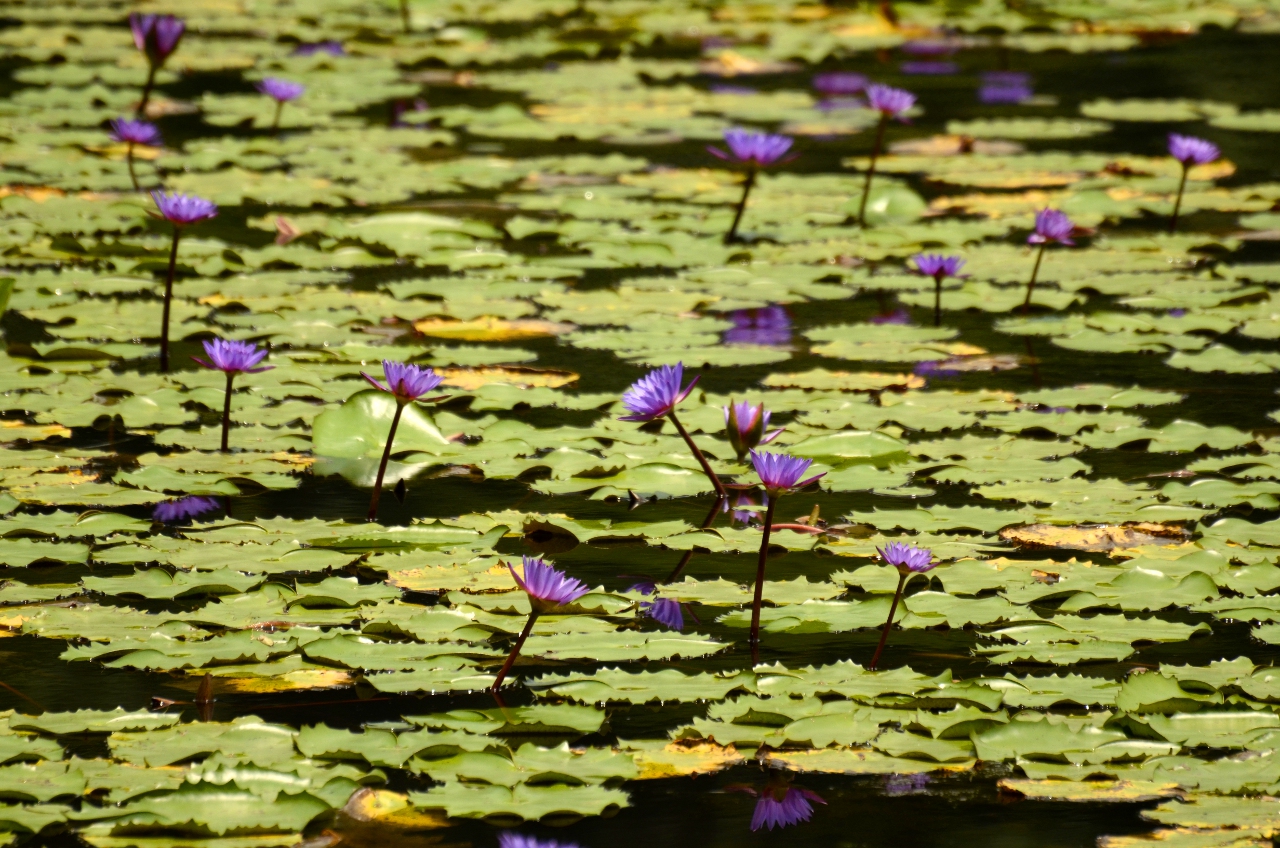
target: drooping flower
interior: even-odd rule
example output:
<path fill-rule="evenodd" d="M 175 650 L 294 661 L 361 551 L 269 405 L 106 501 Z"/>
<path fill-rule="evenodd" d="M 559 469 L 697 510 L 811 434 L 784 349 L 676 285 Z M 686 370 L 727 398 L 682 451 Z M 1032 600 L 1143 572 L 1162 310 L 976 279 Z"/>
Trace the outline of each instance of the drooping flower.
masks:
<path fill-rule="evenodd" d="M 185 24 L 180 18 L 170 15 L 145 14 L 133 13 L 128 17 L 135 46 L 146 55 L 149 62 L 154 66 L 162 65 L 176 49 L 185 31 Z"/>
<path fill-rule="evenodd" d="M 296 46 L 292 55 L 302 57 L 310 56 L 320 53 L 326 53 L 334 57 L 347 55 L 345 49 L 341 42 L 334 40 L 327 40 L 322 42 L 301 43 Z"/>
<path fill-rule="evenodd" d="M 725 331 L 723 341 L 727 344 L 746 344 L 766 346 L 783 346 L 791 343 L 792 335 L 792 325 L 790 316 L 785 308 L 777 303 L 758 309 L 747 309 L 735 310 L 728 316 L 735 326 Z"/>
<path fill-rule="evenodd" d="M 849 72 L 828 72 L 815 75 L 812 80 L 812 84 L 815 90 L 826 96 L 847 96 L 863 91 L 867 86 L 869 82 L 867 77 L 861 74 Z"/>
<path fill-rule="evenodd" d="M 179 192 L 169 193 L 154 191 L 152 196 L 162 216 L 177 227 L 186 226 L 214 218 L 218 213 L 218 206 L 210 201 L 200 197 Z"/>
<path fill-rule="evenodd" d="M 499 836 L 499 848 L 580 848 L 576 843 L 564 843 L 549 839 L 542 840 L 532 836 L 523 835 L 513 831 L 504 831 Z"/>
<path fill-rule="evenodd" d="M 740 461 L 754 448 L 771 442 L 783 432 L 782 428 L 766 433 L 771 413 L 765 409 L 763 402 L 753 408 L 747 401 L 740 401 L 724 407 L 727 436 Z"/>
<path fill-rule="evenodd" d="M 153 146 L 158 146 L 162 144 L 162 139 L 158 129 L 154 124 L 144 121 L 121 118 L 110 121 L 111 130 L 110 137 L 117 142 Z"/>
<path fill-rule="evenodd" d="M 820 796 L 809 790 L 792 786 L 770 786 L 760 793 L 754 811 L 751 824 L 751 831 L 757 831 L 763 828 L 772 829 L 785 827 L 808 821 L 812 817 L 813 807 L 811 802 L 826 803 Z"/>
<path fill-rule="evenodd" d="M 883 116 L 891 118 L 898 118 L 915 104 L 917 98 L 912 92 L 878 83 L 874 83 L 866 87 L 866 94 L 870 108 L 879 111 Z"/>
<path fill-rule="evenodd" d="M 222 371 L 230 374 L 249 373 L 259 373 L 275 366 L 254 367 L 267 356 L 268 351 L 252 343 L 238 340 L 226 340 L 218 338 L 202 342 L 208 359 L 192 356 L 193 360 L 205 367 Z"/>
<path fill-rule="evenodd" d="M 921 274 L 937 279 L 941 278 L 958 276 L 960 269 L 966 264 L 964 259 L 958 256 L 944 256 L 940 254 L 926 254 L 922 253 L 912 257 L 917 268 Z"/>
<path fill-rule="evenodd" d="M 153 516 L 155 520 L 165 523 L 175 523 L 188 520 L 218 509 L 221 505 L 218 499 L 205 496 L 190 496 L 179 499 L 161 502 L 154 507 Z"/>
<path fill-rule="evenodd" d="M 1170 155 L 1186 167 L 1211 163 L 1220 157 L 1221 151 L 1216 145 L 1204 139 L 1174 133 L 1170 133 L 1168 139 L 1168 147 Z"/>
<path fill-rule="evenodd" d="M 1052 242 L 1056 242 L 1066 245 L 1074 245 L 1070 237 L 1074 229 L 1074 224 L 1067 215 L 1059 210 L 1045 208 L 1036 213 L 1034 232 L 1027 238 L 1028 244 L 1046 244 Z"/>
<path fill-rule="evenodd" d="M 589 591 L 588 587 L 580 581 L 565 574 L 542 560 L 524 556 L 523 561 L 523 578 L 511 566 L 507 566 L 519 588 L 527 593 L 534 610 L 540 614 L 575 601 Z"/>
<path fill-rule="evenodd" d="M 682 605 L 678 600 L 667 598 L 658 598 L 652 601 L 641 602 L 640 609 L 651 618 L 669 628 L 682 632 L 684 625 Z"/>
<path fill-rule="evenodd" d="M 725 151 L 714 146 L 709 146 L 708 151 L 719 158 L 756 168 L 766 168 L 778 162 L 792 147 L 794 140 L 787 136 L 755 132 L 739 128 L 731 128 L 724 133 L 724 138 L 729 150 Z"/>
<path fill-rule="evenodd" d="M 784 454 L 752 450 L 750 454 L 753 467 L 759 476 L 767 493 L 773 496 L 788 490 L 802 488 L 821 478 L 825 472 L 803 480 L 801 479 L 812 463 L 810 459 L 794 457 Z"/>
<path fill-rule="evenodd" d="M 305 91 L 305 85 L 298 83 L 278 78 L 268 77 L 256 84 L 257 90 L 280 103 L 288 102 L 300 98 Z"/>
<path fill-rule="evenodd" d="M 383 360 L 383 366 L 387 384 L 381 383 L 365 372 L 360 373 L 375 389 L 392 394 L 400 404 L 404 404 L 412 402 L 438 387 L 445 379 L 430 368 L 423 368 L 412 364 Z"/>
<path fill-rule="evenodd" d="M 936 567 L 931 550 L 913 545 L 899 542 L 891 542 L 882 549 L 877 549 L 885 562 L 895 567 L 900 574 L 925 573 Z"/>
<path fill-rule="evenodd" d="M 691 393 L 699 378 L 695 376 L 688 385 L 682 388 L 683 363 L 676 363 L 653 370 L 635 382 L 622 396 L 622 402 L 630 411 L 631 415 L 623 416 L 618 420 L 647 422 L 668 414 Z"/>

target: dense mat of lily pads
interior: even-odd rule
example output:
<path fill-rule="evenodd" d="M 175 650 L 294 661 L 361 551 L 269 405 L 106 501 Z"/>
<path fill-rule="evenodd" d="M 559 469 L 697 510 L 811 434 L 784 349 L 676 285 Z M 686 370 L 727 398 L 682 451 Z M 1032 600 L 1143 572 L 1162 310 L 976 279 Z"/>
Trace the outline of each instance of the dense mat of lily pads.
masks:
<path fill-rule="evenodd" d="M 655 0 L 153 2 L 7 2 L 0 34 L 12 79 L 0 104 L 0 245 L 8 347 L 0 357 L 0 604 L 8 644 L 58 644 L 66 675 L 91 667 L 128 670 L 188 700 L 145 709 L 39 711 L 29 704 L 0 716 L 0 840 L 71 830 L 96 847 L 327 845 L 355 822 L 443 830 L 475 818 L 508 828 L 616 814 L 639 785 L 739 769 L 756 829 L 841 814 L 805 785 L 815 775 L 884 775 L 898 792 L 980 773 L 1027 800 L 1146 802 L 1152 835 L 1109 839 L 1106 845 L 1264 846 L 1280 828 L 1280 674 L 1271 663 L 1280 633 L 1280 437 L 1242 413 L 1239 426 L 1179 414 L 1187 393 L 1131 376 L 1154 362 L 1198 386 L 1257 375 L 1245 406 L 1267 411 L 1280 361 L 1280 265 L 1243 261 L 1244 244 L 1278 237 L 1280 184 L 1238 181 L 1230 143 L 1280 131 L 1280 112 L 1203 99 L 1093 99 L 1066 116 L 1023 73 L 993 72 L 979 94 L 991 113 L 939 125 L 923 107 L 836 72 L 808 87 L 812 71 L 876 50 L 908 56 L 893 84 L 927 90 L 960 49 L 1097 54 L 1207 27 L 1280 33 L 1275 0 L 837 5 Z M 238 696 L 343 690 L 413 703 L 396 722 L 304 723 L 234 711 Z M 746 400 L 771 413 L 770 450 L 807 460 L 818 481 L 767 503 L 740 438 L 726 436 L 726 406 Z M 830 633 L 823 662 L 752 661 L 747 645 L 764 516 L 773 515 L 764 551 L 804 565 L 764 582 L 758 623 L 765 645 Z M 677 364 L 703 379 L 677 406 L 696 452 L 661 414 L 634 421 L 621 390 L 648 370 Z M 518 586 L 520 552 L 578 562 L 584 550 L 615 579 L 589 584 L 550 607 Z M 397 527 L 314 504 L 325 479 L 364 500 L 376 482 L 389 493 L 440 493 L 430 514 Z M 1038 364 L 1079 355 L 1111 357 L 1107 376 L 1044 386 Z M 404 403 L 386 361 L 434 368 L 431 405 Z M 448 710 L 439 697 L 489 690 L 527 622 L 505 698 Z M 1247 633 L 1228 657 L 1182 663 L 1176 651 L 1234 627 Z M 871 293 L 885 305 L 869 320 L 796 320 Z M 614 733 L 610 721 L 646 704 L 673 715 L 658 732 Z M 181 15 L 186 33 L 130 33 L 129 12 Z M 897 543 L 932 552 L 898 603 Z M 1161 139 L 1138 156 L 1105 141 L 1120 124 Z M 1184 139 L 1159 156 L 1169 124 L 1223 141 L 1221 156 Z M 446 500 L 465 484 L 495 507 L 454 511 Z M 748 150 L 740 126 L 801 141 Z M 888 653 L 875 671 L 870 648 L 888 617 Z M 947 637 L 953 671 L 919 645 Z M 717 503 L 698 453 L 729 494 Z M 965 330 L 978 313 L 992 330 L 980 339 Z M 209 203 L 178 209 L 174 191 Z M 844 515 L 814 507 L 843 497 Z"/>

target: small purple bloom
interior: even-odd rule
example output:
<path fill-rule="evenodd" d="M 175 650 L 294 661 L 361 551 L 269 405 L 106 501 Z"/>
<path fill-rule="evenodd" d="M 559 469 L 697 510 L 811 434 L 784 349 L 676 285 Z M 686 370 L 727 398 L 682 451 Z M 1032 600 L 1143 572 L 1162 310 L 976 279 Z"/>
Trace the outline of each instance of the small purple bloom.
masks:
<path fill-rule="evenodd" d="M 959 69 L 956 63 L 949 61 L 909 61 L 901 63 L 900 68 L 901 72 L 908 75 L 949 75 L 957 73 Z"/>
<path fill-rule="evenodd" d="M 725 131 L 724 138 L 729 148 L 728 152 L 712 146 L 707 147 L 709 152 L 721 159 L 732 161 L 754 168 L 763 168 L 777 163 L 792 147 L 793 139 L 787 136 L 753 132 L 738 128 Z"/>
<path fill-rule="evenodd" d="M 646 595 L 654 595 L 657 591 L 657 584 L 649 580 L 645 580 L 628 587 L 627 592 L 635 592 Z"/>
<path fill-rule="evenodd" d="M 944 256 L 940 254 L 922 254 L 912 257 L 919 272 L 924 275 L 940 280 L 946 277 L 958 277 L 960 269 L 965 265 L 965 260 L 958 256 Z"/>
<path fill-rule="evenodd" d="M 641 602 L 640 607 L 643 612 L 656 621 L 670 629 L 682 631 L 684 626 L 684 620 L 682 606 L 679 601 L 667 598 L 659 598 L 652 601 Z"/>
<path fill-rule="evenodd" d="M 771 413 L 765 409 L 763 403 L 753 407 L 746 401 L 729 404 L 724 409 L 727 436 L 740 461 L 754 448 L 771 442 L 783 432 L 782 428 L 766 433 Z"/>
<path fill-rule="evenodd" d="M 913 367 L 913 374 L 924 377 L 937 377 L 944 378 L 953 376 L 961 372 L 953 366 L 955 361 L 951 358 L 946 359 L 920 362 Z"/>
<path fill-rule="evenodd" d="M 791 343 L 792 331 L 791 319 L 785 308 L 777 303 L 760 309 L 743 309 L 732 312 L 729 317 L 735 326 L 726 331 L 723 340 L 727 344 L 748 344 L 764 346 L 783 346 Z"/>
<path fill-rule="evenodd" d="M 867 86 L 866 93 L 870 108 L 878 111 L 886 117 L 898 117 L 913 106 L 916 101 L 916 96 L 908 91 L 877 83 Z"/>
<path fill-rule="evenodd" d="M 1173 133 L 1169 133 L 1168 148 L 1171 156 L 1182 163 L 1184 167 L 1207 164 L 1218 159 L 1221 154 L 1220 149 L 1212 143 L 1204 139 Z"/>
<path fill-rule="evenodd" d="M 153 191 L 152 196 L 158 207 L 161 215 L 176 226 L 186 226 L 216 217 L 219 208 L 212 202 L 194 195 Z"/>
<path fill-rule="evenodd" d="M 1187 310 L 1184 308 L 1173 308 L 1168 310 L 1167 315 L 1174 318 L 1182 318 L 1187 314 Z"/>
<path fill-rule="evenodd" d="M 574 578 L 570 578 L 562 572 L 542 560 L 523 556 L 523 578 L 508 564 L 508 568 L 519 588 L 527 593 L 534 611 L 541 614 L 575 601 L 587 593 L 589 589 L 585 584 Z"/>
<path fill-rule="evenodd" d="M 383 367 L 386 380 L 386 385 L 379 382 L 365 372 L 361 372 L 366 380 L 377 389 L 394 395 L 399 403 L 403 404 L 412 402 L 441 385 L 444 378 L 436 373 L 430 368 L 422 368 L 416 365 L 384 360 Z"/>
<path fill-rule="evenodd" d="M 813 810 L 811 802 L 826 803 L 822 798 L 812 791 L 796 787 L 780 787 L 769 787 L 759 794 L 751 824 L 751 831 L 758 831 L 764 826 L 770 830 L 789 826 L 810 820 Z"/>
<path fill-rule="evenodd" d="M 255 85 L 258 91 L 281 103 L 289 102 L 298 98 L 306 91 L 303 84 L 272 77 L 268 77 Z"/>
<path fill-rule="evenodd" d="M 185 24 L 180 18 L 170 15 L 143 14 L 133 13 L 128 17 L 136 48 L 143 52 L 151 64 L 157 66 L 162 65 L 176 49 L 185 31 Z"/>
<path fill-rule="evenodd" d="M 576 843 L 564 843 L 553 840 L 541 840 L 532 836 L 528 836 L 511 831 L 504 831 L 499 836 L 499 848 L 580 848 Z"/>
<path fill-rule="evenodd" d="M 221 506 L 218 499 L 212 497 L 198 496 L 190 496 L 175 500 L 162 502 L 156 505 L 153 511 L 153 519 L 165 523 L 176 523 L 189 520 L 203 514 L 216 510 Z"/>
<path fill-rule="evenodd" d="M 344 45 L 340 42 L 333 39 L 319 42 L 298 44 L 291 55 L 303 57 L 310 56 L 320 53 L 326 53 L 334 57 L 346 55 Z"/>
<path fill-rule="evenodd" d="M 793 457 L 789 455 L 752 450 L 750 454 L 753 466 L 760 478 L 767 492 L 773 494 L 786 490 L 802 488 L 825 476 L 825 472 L 804 480 L 800 480 L 813 462 L 809 459 Z"/>
<path fill-rule="evenodd" d="M 681 387 L 683 376 L 683 363 L 661 367 L 650 372 L 635 382 L 622 396 L 622 402 L 631 411 L 630 415 L 619 417 L 624 421 L 650 421 L 667 414 L 689 395 L 699 378 L 695 376 L 688 386 Z"/>
<path fill-rule="evenodd" d="M 928 549 L 918 547 L 914 545 L 897 542 L 891 542 L 882 549 L 878 549 L 883 560 L 888 564 L 892 565 L 902 574 L 925 573 L 933 569 L 936 565 L 932 560 L 932 552 Z"/>
<path fill-rule="evenodd" d="M 1051 242 L 1056 242 L 1066 245 L 1075 245 L 1070 238 L 1075 226 L 1066 214 L 1058 210 L 1046 208 L 1037 212 L 1035 222 L 1035 232 L 1028 237 L 1028 244 L 1045 244 Z"/>
<path fill-rule="evenodd" d="M 863 91 L 867 86 L 869 82 L 868 78 L 862 74 L 847 72 L 829 72 L 815 75 L 812 81 L 813 88 L 825 97 L 846 97 Z"/>
<path fill-rule="evenodd" d="M 265 349 L 261 349 L 253 343 L 234 340 L 213 339 L 204 341 L 203 346 L 209 359 L 192 356 L 193 360 L 205 367 L 222 371 L 229 374 L 248 373 L 258 373 L 275 367 L 267 366 L 256 367 L 269 352 Z"/>
<path fill-rule="evenodd" d="M 159 146 L 163 143 L 158 129 L 155 125 L 145 121 L 121 118 L 112 120 L 110 137 L 117 142 L 155 146 Z"/>

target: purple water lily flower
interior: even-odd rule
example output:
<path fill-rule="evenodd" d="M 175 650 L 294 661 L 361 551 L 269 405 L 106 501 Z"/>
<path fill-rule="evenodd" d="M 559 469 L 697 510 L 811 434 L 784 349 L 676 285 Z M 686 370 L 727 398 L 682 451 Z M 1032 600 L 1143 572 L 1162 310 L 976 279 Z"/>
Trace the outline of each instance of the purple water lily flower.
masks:
<path fill-rule="evenodd" d="M 654 620 L 668 628 L 683 632 L 684 620 L 682 605 L 679 601 L 668 598 L 658 598 L 652 601 L 641 602 L 640 610 Z"/>
<path fill-rule="evenodd" d="M 249 342 L 219 339 L 205 340 L 203 344 L 208 360 L 194 355 L 192 359 L 206 368 L 220 370 L 229 374 L 254 373 L 269 370 L 275 366 L 254 367 L 267 356 L 267 350 Z"/>
<path fill-rule="evenodd" d="M 209 359 L 192 356 L 193 360 L 205 367 L 223 371 L 226 375 L 226 385 L 221 434 L 221 450 L 226 453 L 229 449 L 230 408 L 233 380 L 238 373 L 257 373 L 267 370 L 275 366 L 266 366 L 254 367 L 266 356 L 268 351 L 248 342 L 233 340 L 214 339 L 202 342 Z"/>
<path fill-rule="evenodd" d="M 132 145 L 139 144 L 150 146 L 160 146 L 162 142 L 161 134 L 155 125 L 145 121 L 121 118 L 110 121 L 111 130 L 110 137 L 115 141 Z"/>
<path fill-rule="evenodd" d="M 210 201 L 200 197 L 179 192 L 167 193 L 160 191 L 153 191 L 152 196 L 162 216 L 176 227 L 187 226 L 217 217 L 218 206 Z"/>
<path fill-rule="evenodd" d="M 922 254 L 915 255 L 913 259 L 919 272 L 924 275 L 933 277 L 935 284 L 935 326 L 940 326 L 941 310 L 941 293 L 943 280 L 947 277 L 958 277 L 960 269 L 964 266 L 965 260 L 958 256 L 944 256 L 940 254 Z"/>
<path fill-rule="evenodd" d="M 913 545 L 897 542 L 888 543 L 883 549 L 878 549 L 883 560 L 897 569 L 899 578 L 893 601 L 876 650 L 867 668 L 871 670 L 876 669 L 886 643 L 907 580 L 913 575 L 927 573 L 937 565 L 932 562 L 933 556 L 930 550 Z"/>
<path fill-rule="evenodd" d="M 773 304 L 760 309 L 744 309 L 732 311 L 728 317 L 735 325 L 724 333 L 723 342 L 727 344 L 746 344 L 766 346 L 782 346 L 790 344 L 792 336 L 792 325 L 790 316 L 784 306 Z"/>
<path fill-rule="evenodd" d="M 631 411 L 631 415 L 623 416 L 618 420 L 647 422 L 668 414 L 691 393 L 700 376 L 696 376 L 682 389 L 683 364 L 660 366 L 635 382 L 622 396 L 622 402 Z"/>
<path fill-rule="evenodd" d="M 135 46 L 147 56 L 149 62 L 156 65 L 162 65 L 178 46 L 185 32 L 185 23 L 180 19 L 172 15 L 164 15 L 131 13 L 128 18 Z"/>
<path fill-rule="evenodd" d="M 1067 215 L 1059 210 L 1048 208 L 1037 211 L 1034 231 L 1027 239 L 1028 244 L 1046 244 L 1052 242 L 1057 242 L 1066 245 L 1075 245 L 1070 238 L 1074 229 L 1074 224 Z"/>
<path fill-rule="evenodd" d="M 383 367 L 386 380 L 385 385 L 366 373 L 361 372 L 366 381 L 378 390 L 392 394 L 401 405 L 413 402 L 435 389 L 443 383 L 443 376 L 436 374 L 432 368 L 423 368 L 414 364 L 383 360 Z"/>
<path fill-rule="evenodd" d="M 932 552 L 928 549 L 909 544 L 898 542 L 891 542 L 882 549 L 877 549 L 885 562 L 895 567 L 902 574 L 929 572 L 937 565 L 932 562 Z"/>
<path fill-rule="evenodd" d="M 312 56 L 318 53 L 325 53 L 335 57 L 347 55 L 345 49 L 341 42 L 333 40 L 298 44 L 291 55 L 302 57 Z"/>
<path fill-rule="evenodd" d="M 758 797 L 751 824 L 751 830 L 782 828 L 807 821 L 811 818 L 813 811 L 812 802 L 826 804 L 820 796 L 809 790 L 792 786 L 787 787 L 779 786 L 766 788 Z"/>
<path fill-rule="evenodd" d="M 292 101 L 302 96 L 306 89 L 305 85 L 298 83 L 278 78 L 268 77 L 256 84 L 257 90 L 280 103 Z"/>
<path fill-rule="evenodd" d="M 756 168 L 763 168 L 771 166 L 783 158 L 793 145 L 794 139 L 787 136 L 748 131 L 740 128 L 733 128 L 724 132 L 724 140 L 729 149 L 727 152 L 714 146 L 708 146 L 708 151 L 719 158 Z"/>
<path fill-rule="evenodd" d="M 527 594 L 531 607 L 531 611 L 525 626 L 514 645 L 492 686 L 494 692 L 498 691 L 519 654 L 538 617 L 545 613 L 553 612 L 579 599 L 589 591 L 587 586 L 580 581 L 570 577 L 542 560 L 524 556 L 523 561 L 523 576 L 516 573 L 508 563 L 508 567 L 517 586 Z"/>
<path fill-rule="evenodd" d="M 1004 71 L 1002 72 L 990 72 L 982 74 L 982 82 L 977 94 L 979 102 L 990 104 L 1019 104 L 1031 99 L 1034 95 L 1030 74 Z"/>
<path fill-rule="evenodd" d="M 1171 156 L 1186 166 L 1208 164 L 1218 159 L 1221 154 L 1220 149 L 1212 143 L 1204 139 L 1174 133 L 1170 133 L 1168 139 L 1168 149 Z"/>
<path fill-rule="evenodd" d="M 740 461 L 754 448 L 772 442 L 783 432 L 783 428 L 766 433 L 771 413 L 765 409 L 763 402 L 753 408 L 747 401 L 740 401 L 724 407 L 727 436 Z"/>
<path fill-rule="evenodd" d="M 916 101 L 916 95 L 906 90 L 876 83 L 867 86 L 865 90 L 870 108 L 880 112 L 884 117 L 897 118 L 912 107 Z"/>
<path fill-rule="evenodd" d="M 499 848 L 580 848 L 576 843 L 564 843 L 550 839 L 544 840 L 510 831 L 504 831 L 499 836 Z"/>
<path fill-rule="evenodd" d="M 165 523 L 176 523 L 186 521 L 215 510 L 219 509 L 221 505 L 218 498 L 203 496 L 189 496 L 179 499 L 158 503 L 153 509 L 153 518 L 157 521 Z"/>
<path fill-rule="evenodd" d="M 752 464 L 762 482 L 767 493 L 774 498 L 786 491 L 803 488 L 824 476 L 825 472 L 806 479 L 801 479 L 812 464 L 812 460 L 783 454 L 752 450 L 750 453 Z"/>

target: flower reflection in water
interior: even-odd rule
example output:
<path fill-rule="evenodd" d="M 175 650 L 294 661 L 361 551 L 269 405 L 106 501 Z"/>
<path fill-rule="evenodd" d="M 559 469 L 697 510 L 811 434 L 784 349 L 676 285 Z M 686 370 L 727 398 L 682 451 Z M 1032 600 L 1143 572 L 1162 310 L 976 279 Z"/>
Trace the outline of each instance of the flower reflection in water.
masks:
<path fill-rule="evenodd" d="M 728 344 L 747 344 L 765 346 L 784 346 L 790 344 L 792 336 L 792 328 L 791 317 L 783 306 L 776 304 L 759 309 L 746 309 L 733 311 L 728 317 L 735 325 L 726 331 L 722 342 Z"/>
<path fill-rule="evenodd" d="M 739 790 L 757 797 L 750 830 L 782 828 L 809 821 L 813 812 L 813 803 L 826 804 L 825 800 L 813 791 L 792 785 L 785 775 L 773 774 L 764 788 L 743 787 Z"/>
<path fill-rule="evenodd" d="M 893 774 L 885 776 L 884 789 L 886 795 L 893 797 L 923 793 L 930 780 L 927 774 L 919 773 L 917 774 Z"/>

